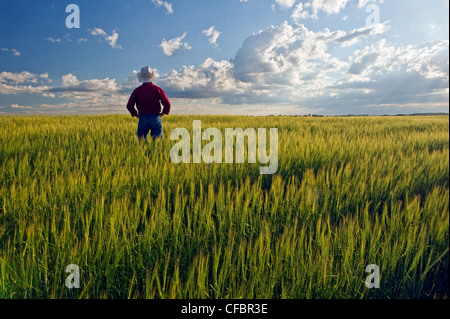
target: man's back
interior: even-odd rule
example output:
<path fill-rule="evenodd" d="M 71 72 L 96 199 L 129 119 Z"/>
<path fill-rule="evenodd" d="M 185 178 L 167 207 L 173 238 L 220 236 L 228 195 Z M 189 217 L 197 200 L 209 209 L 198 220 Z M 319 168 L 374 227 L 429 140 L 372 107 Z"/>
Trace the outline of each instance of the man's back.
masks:
<path fill-rule="evenodd" d="M 148 83 L 144 83 L 133 91 L 128 103 L 127 108 L 130 112 L 132 116 L 137 116 L 137 113 L 134 107 L 135 103 L 139 115 L 152 114 L 156 115 L 162 113 L 168 115 L 170 112 L 171 105 L 165 93 L 162 89 L 150 82 Z M 161 113 L 161 103 L 163 106 L 163 110 Z"/>

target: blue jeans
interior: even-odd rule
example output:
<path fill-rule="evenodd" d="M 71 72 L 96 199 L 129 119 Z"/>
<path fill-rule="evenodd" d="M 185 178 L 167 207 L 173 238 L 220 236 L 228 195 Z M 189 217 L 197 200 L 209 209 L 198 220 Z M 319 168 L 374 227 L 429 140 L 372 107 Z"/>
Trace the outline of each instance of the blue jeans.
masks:
<path fill-rule="evenodd" d="M 147 114 L 142 114 L 144 115 L 139 115 L 139 121 L 137 134 L 139 139 L 143 139 L 147 140 L 147 138 L 149 131 L 151 131 L 151 135 L 153 139 L 153 140 L 162 138 L 162 123 L 161 116 L 159 115 Z"/>

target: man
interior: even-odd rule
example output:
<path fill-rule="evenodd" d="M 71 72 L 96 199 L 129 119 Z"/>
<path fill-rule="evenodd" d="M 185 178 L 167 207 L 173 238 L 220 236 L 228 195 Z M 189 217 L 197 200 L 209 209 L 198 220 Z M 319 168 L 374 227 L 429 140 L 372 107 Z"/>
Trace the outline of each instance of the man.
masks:
<path fill-rule="evenodd" d="M 170 102 L 162 89 L 151 82 L 154 76 L 154 71 L 152 71 L 150 67 L 146 66 L 138 73 L 138 80 L 144 84 L 135 89 L 131 95 L 127 105 L 127 109 L 133 117 L 137 117 L 139 121 L 137 134 L 139 139 L 146 139 L 150 130 L 153 140 L 162 138 L 162 122 L 161 118 L 165 115 L 169 115 L 171 106 Z M 161 113 L 161 103 L 163 107 L 163 109 Z M 137 110 L 134 108 L 136 104 Z"/>

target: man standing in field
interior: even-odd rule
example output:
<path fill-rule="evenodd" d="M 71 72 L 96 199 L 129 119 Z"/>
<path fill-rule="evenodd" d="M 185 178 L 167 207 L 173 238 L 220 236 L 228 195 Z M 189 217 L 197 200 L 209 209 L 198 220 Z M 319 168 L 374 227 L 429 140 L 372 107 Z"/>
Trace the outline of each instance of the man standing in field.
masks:
<path fill-rule="evenodd" d="M 151 82 L 154 76 L 154 73 L 148 65 L 138 72 L 138 81 L 144 83 L 134 90 L 129 99 L 127 106 L 128 111 L 131 113 L 132 117 L 137 117 L 139 121 L 137 134 L 139 139 L 143 138 L 146 140 L 150 130 L 153 140 L 162 138 L 162 117 L 165 115 L 169 115 L 171 106 L 170 102 L 162 89 Z M 161 103 L 164 109 L 161 112 Z M 137 108 L 136 111 L 135 104 Z"/>

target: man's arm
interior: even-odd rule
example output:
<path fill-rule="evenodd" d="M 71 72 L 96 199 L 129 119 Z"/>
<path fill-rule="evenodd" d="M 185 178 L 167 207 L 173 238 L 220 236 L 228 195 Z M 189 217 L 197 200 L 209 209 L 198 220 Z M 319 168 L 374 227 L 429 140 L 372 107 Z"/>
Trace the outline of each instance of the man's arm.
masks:
<path fill-rule="evenodd" d="M 168 115 L 170 114 L 171 104 L 164 91 L 164 90 L 160 88 L 160 92 L 161 104 L 163 105 L 163 109 L 161 115 Z"/>
<path fill-rule="evenodd" d="M 135 108 L 136 100 L 136 90 L 134 90 L 129 99 L 127 106 L 127 108 L 130 113 L 132 117 L 137 117 L 138 115 L 138 114 Z"/>

